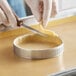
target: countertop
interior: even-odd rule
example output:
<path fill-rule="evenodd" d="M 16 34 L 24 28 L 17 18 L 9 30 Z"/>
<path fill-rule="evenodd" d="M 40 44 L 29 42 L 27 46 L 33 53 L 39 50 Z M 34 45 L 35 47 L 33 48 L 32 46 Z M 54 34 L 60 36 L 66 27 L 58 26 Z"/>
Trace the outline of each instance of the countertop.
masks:
<path fill-rule="evenodd" d="M 52 74 L 52 73 L 65 70 L 69 68 L 72 68 L 76 66 L 76 21 L 74 21 L 70 22 L 61 24 L 59 24 L 56 26 L 52 26 L 51 28 L 50 24 L 47 28 L 47 29 L 55 31 L 61 38 L 63 40 L 64 44 L 64 51 L 63 55 L 53 58 L 40 60 L 29 60 L 18 57 L 15 54 L 14 56 L 13 47 L 13 41 L 17 36 L 22 35 L 22 33 L 24 34 L 23 30 L 22 32 L 20 31 L 25 29 L 18 29 L 16 30 L 15 28 L 14 33 L 14 35 L 12 34 L 13 32 L 12 32 L 13 30 L 10 31 L 11 35 L 10 33 L 10 36 L 8 35 L 9 33 L 5 36 L 6 33 L 4 32 L 5 33 L 0 33 L 0 76 L 47 76 L 48 74 Z M 18 35 L 16 35 L 15 32 L 17 33 L 21 33 Z M 27 33 L 26 31 L 25 33 Z M 3 35 L 3 39 L 2 37 Z M 7 36 L 9 37 L 6 37 Z"/>

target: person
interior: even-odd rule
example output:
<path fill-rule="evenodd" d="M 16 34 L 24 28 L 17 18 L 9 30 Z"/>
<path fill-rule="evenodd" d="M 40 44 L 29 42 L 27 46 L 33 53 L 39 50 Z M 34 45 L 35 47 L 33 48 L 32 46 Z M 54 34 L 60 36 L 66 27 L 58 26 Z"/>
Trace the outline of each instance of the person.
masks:
<path fill-rule="evenodd" d="M 0 0 L 0 24 L 3 24 L 8 27 L 9 26 L 14 26 L 12 27 L 17 26 L 17 21 L 15 16 L 11 8 L 13 8 L 15 12 L 16 12 L 19 17 L 27 16 L 26 15 L 25 10 L 23 4 L 24 6 L 24 4 L 23 0 Z M 51 14 L 51 16 L 55 16 L 57 12 L 56 4 L 56 0 L 25 0 L 25 1 L 30 8 L 33 14 L 39 23 L 41 20 L 42 22 L 43 27 L 45 27 L 47 25 L 48 19 L 49 19 Z"/>

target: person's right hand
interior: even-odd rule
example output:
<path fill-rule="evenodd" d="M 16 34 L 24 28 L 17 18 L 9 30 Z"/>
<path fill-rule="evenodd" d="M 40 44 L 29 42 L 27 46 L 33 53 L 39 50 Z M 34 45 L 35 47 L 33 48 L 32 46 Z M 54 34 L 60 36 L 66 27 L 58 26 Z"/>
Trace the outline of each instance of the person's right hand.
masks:
<path fill-rule="evenodd" d="M 7 1 L 8 0 L 0 0 L 0 24 L 4 24 L 6 26 L 17 26 L 17 22 L 15 17 Z"/>

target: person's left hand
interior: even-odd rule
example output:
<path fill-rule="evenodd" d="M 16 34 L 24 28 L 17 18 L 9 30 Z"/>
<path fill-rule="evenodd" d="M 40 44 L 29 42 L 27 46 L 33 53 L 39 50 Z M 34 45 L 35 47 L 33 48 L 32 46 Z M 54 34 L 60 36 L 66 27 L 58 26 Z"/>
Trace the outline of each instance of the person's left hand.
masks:
<path fill-rule="evenodd" d="M 51 16 L 55 16 L 57 12 L 56 5 L 56 1 L 54 0 L 25 0 L 29 7 L 30 7 L 33 14 L 39 23 L 41 20 L 42 22 L 43 27 L 45 27 L 47 24 L 51 14 Z"/>

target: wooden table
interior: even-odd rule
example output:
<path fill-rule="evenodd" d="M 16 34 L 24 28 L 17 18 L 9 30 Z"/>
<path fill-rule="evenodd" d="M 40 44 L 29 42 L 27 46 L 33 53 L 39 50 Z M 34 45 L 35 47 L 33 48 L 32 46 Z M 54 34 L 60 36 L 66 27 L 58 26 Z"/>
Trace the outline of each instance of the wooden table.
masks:
<path fill-rule="evenodd" d="M 23 28 L 18 29 L 16 30 L 17 29 L 14 30 L 0 33 L 0 76 L 47 76 L 49 74 L 60 71 L 73 67 L 75 67 L 76 65 L 76 21 L 72 21 L 72 22 L 65 23 L 55 26 L 51 27 L 50 24 L 47 28 L 54 31 L 59 34 L 59 35 L 62 39 L 64 43 L 64 54 L 58 57 L 49 59 L 39 60 L 29 60 L 20 58 L 14 55 L 13 50 L 13 41 L 17 36 L 27 33 L 28 32 L 27 29 L 25 33 L 25 29 Z"/>

